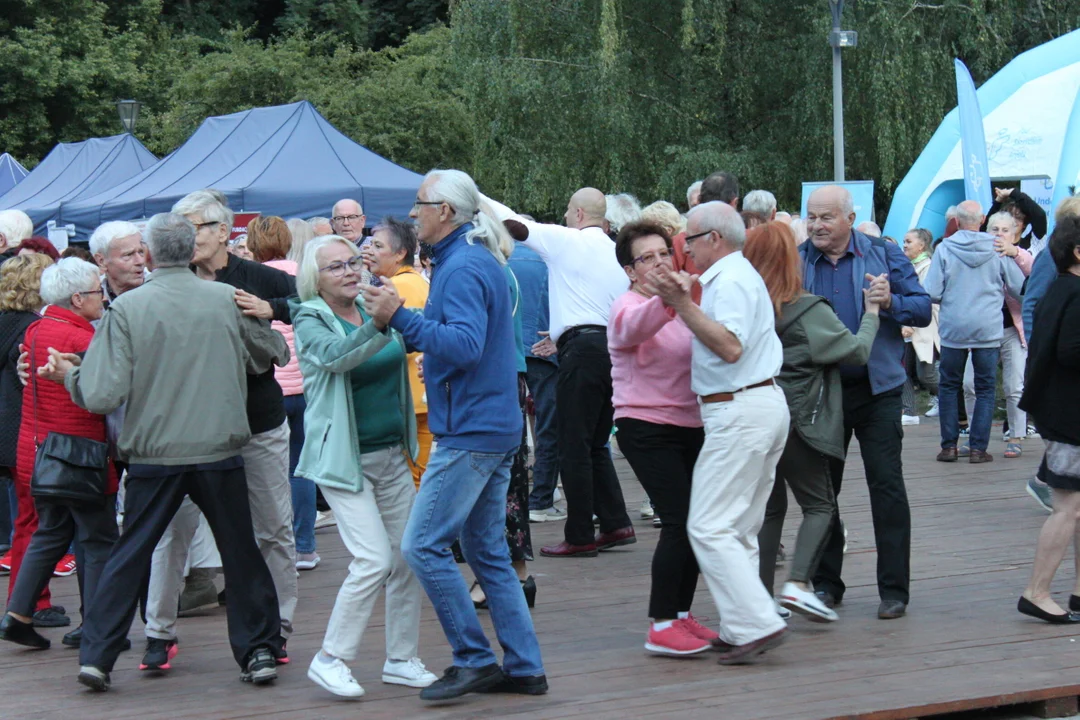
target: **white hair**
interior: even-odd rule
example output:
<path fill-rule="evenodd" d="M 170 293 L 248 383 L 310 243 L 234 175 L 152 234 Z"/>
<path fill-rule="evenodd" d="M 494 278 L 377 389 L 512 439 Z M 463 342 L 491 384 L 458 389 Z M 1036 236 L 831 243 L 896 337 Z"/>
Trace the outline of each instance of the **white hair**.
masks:
<path fill-rule="evenodd" d="M 319 264 L 318 255 L 320 250 L 335 243 L 341 243 L 350 249 L 354 256 L 361 254 L 358 247 L 350 241 L 338 235 L 323 235 L 313 239 L 306 244 L 298 269 L 296 279 L 297 291 L 301 301 L 306 301 L 318 296 L 319 274 Z"/>
<path fill-rule="evenodd" d="M 71 299 L 74 294 L 89 292 L 99 281 L 100 270 L 96 265 L 75 257 L 68 257 L 60 260 L 43 271 L 41 278 L 40 295 L 46 303 L 70 309 L 72 305 Z"/>
<path fill-rule="evenodd" d="M 737 211 L 728 204 L 718 201 L 711 201 L 695 206 L 688 214 L 688 220 L 695 220 L 699 231 L 717 231 L 733 250 L 742 250 L 746 237 L 746 229 L 742 218 Z"/>
<path fill-rule="evenodd" d="M 339 205 L 345 202 L 351 202 L 357 205 L 359 215 L 364 215 L 364 211 L 361 203 L 360 202 L 350 198 L 344 198 L 337 201 L 332 208 L 331 213 L 332 217 L 337 215 L 337 209 Z M 320 218 L 312 218 L 312 222 L 316 219 L 322 219 Z"/>
<path fill-rule="evenodd" d="M 6 238 L 8 247 L 16 247 L 33 235 L 33 222 L 25 212 L 15 209 L 0 211 L 0 234 Z"/>
<path fill-rule="evenodd" d="M 141 235 L 140 229 L 133 223 L 125 221 L 111 221 L 103 224 L 94 231 L 89 240 L 89 249 L 92 255 L 100 255 L 104 257 L 108 255 L 112 242 L 116 239 L 133 235 Z"/>
<path fill-rule="evenodd" d="M 743 200 L 743 211 L 755 212 L 762 215 L 766 220 L 770 219 L 777 207 L 777 202 L 775 196 L 770 192 L 766 190 L 754 190 L 747 194 Z"/>
<path fill-rule="evenodd" d="M 966 201 L 957 206 L 956 215 L 957 222 L 960 229 L 977 230 L 981 224 L 983 217 L 981 209 L 978 203 L 974 201 Z"/>
<path fill-rule="evenodd" d="M 303 256 L 304 249 L 307 243 L 315 237 L 314 229 L 311 223 L 300 218 L 293 218 L 286 221 L 291 235 L 291 244 L 290 249 L 286 256 L 286 259 L 299 263 Z"/>
<path fill-rule="evenodd" d="M 191 262 L 195 247 L 196 227 L 181 213 L 160 213 L 153 216 L 148 222 L 145 236 L 150 254 L 156 267 L 169 267 L 186 266 Z"/>
<path fill-rule="evenodd" d="M 608 222 L 612 232 L 618 232 L 624 225 L 641 220 L 641 207 L 639 201 L 632 195 L 628 193 L 621 193 L 606 196 L 606 208 L 605 218 Z"/>
<path fill-rule="evenodd" d="M 857 226 L 856 230 L 870 237 L 877 238 L 882 238 L 882 230 L 874 221 L 865 221 Z"/>
<path fill-rule="evenodd" d="M 696 192 L 700 193 L 703 184 L 703 180 L 698 180 L 691 184 L 688 188 L 686 193 L 688 206 L 690 205 L 693 194 Z"/>
<path fill-rule="evenodd" d="M 175 204 L 172 209 L 173 213 L 184 215 L 196 214 L 201 216 L 204 222 L 224 222 L 231 233 L 234 220 L 234 214 L 226 203 L 222 202 L 224 195 L 219 191 L 212 189 L 205 189 L 190 193 Z"/>
<path fill-rule="evenodd" d="M 425 177 L 425 181 L 432 180 L 430 187 L 430 200 L 447 203 L 454 211 L 452 222 L 456 228 L 470 221 L 474 227 L 467 232 L 465 238 L 468 243 L 474 244 L 478 241 L 502 264 L 506 264 L 506 259 L 499 247 L 501 235 L 500 229 L 505 230 L 500 222 L 493 216 L 481 210 L 481 196 L 475 183 L 469 175 L 459 170 L 432 170 Z"/>
<path fill-rule="evenodd" d="M 1013 224 L 1013 226 L 1019 230 L 1019 223 L 1011 213 L 1005 210 L 1000 210 L 992 215 L 987 219 L 987 227 L 999 221 L 1007 221 Z"/>
<path fill-rule="evenodd" d="M 796 242 L 796 245 L 800 245 L 804 242 L 808 240 L 808 234 L 806 221 L 800 217 L 796 217 L 792 219 L 790 226 Z"/>
<path fill-rule="evenodd" d="M 947 208 L 945 212 L 945 216 L 946 220 L 955 219 L 957 212 L 957 206 L 952 205 Z"/>

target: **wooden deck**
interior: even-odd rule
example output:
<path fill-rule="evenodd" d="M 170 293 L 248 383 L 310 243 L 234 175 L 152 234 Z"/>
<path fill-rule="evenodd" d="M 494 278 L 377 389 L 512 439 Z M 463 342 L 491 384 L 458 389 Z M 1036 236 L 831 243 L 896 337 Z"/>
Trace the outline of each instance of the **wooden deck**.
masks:
<path fill-rule="evenodd" d="M 1080 695 L 1078 630 L 1039 623 L 1017 614 L 1014 604 L 1028 577 L 1037 532 L 1046 516 L 1024 492 L 1023 482 L 1034 473 L 1041 451 L 1040 441 L 1029 441 L 1025 458 L 1004 461 L 998 428 L 990 448 L 997 458 L 991 465 L 942 465 L 935 462 L 937 423 L 907 428 L 905 463 L 914 524 L 912 604 L 907 618 L 885 622 L 876 619 L 875 555 L 866 490 L 856 447 L 840 504 L 850 535 L 845 575 L 849 588 L 838 624 L 823 627 L 795 617 L 789 642 L 757 667 L 722 668 L 708 655 L 683 660 L 649 657 L 643 650 L 651 552 L 659 531 L 639 522 L 639 544 L 580 560 L 539 559 L 531 566 L 540 588 L 534 617 L 552 691 L 544 697 L 470 696 L 454 704 L 428 708 L 415 697 L 415 691 L 379 682 L 383 653 L 382 611 L 377 609 L 365 643 L 366 655 L 353 664 L 354 674 L 369 694 L 356 704 L 335 699 L 305 678 L 306 666 L 317 649 L 348 560 L 335 531 L 318 534 L 322 566 L 301 576 L 301 598 L 289 650 L 294 663 L 282 669 L 277 685 L 262 690 L 241 684 L 226 642 L 224 610 L 180 620 L 181 650 L 167 678 L 142 677 L 136 669 L 144 643 L 138 619 L 131 632 L 136 649 L 122 656 L 113 675 L 113 690 L 101 696 L 85 692 L 76 684 L 77 654 L 60 646 L 61 630 L 49 630 L 55 648 L 43 653 L 4 645 L 0 649 L 0 718 L 282 718 L 471 718 L 488 717 L 621 719 L 626 718 L 904 718 Z M 422 658 L 436 673 L 450 663 L 450 653 L 430 606 L 425 606 L 421 635 Z M 54 599 L 73 610 L 78 607 L 74 577 L 53 582 Z M 619 466 L 633 518 L 644 493 L 620 460 Z M 535 547 L 561 537 L 560 524 L 533 525 Z M 695 610 L 703 620 L 715 619 L 715 609 L 702 582 Z M 1073 573 L 1068 558 L 1056 586 L 1063 604 L 1072 588 Z M 792 514 L 784 538 L 790 548 L 797 519 Z"/>

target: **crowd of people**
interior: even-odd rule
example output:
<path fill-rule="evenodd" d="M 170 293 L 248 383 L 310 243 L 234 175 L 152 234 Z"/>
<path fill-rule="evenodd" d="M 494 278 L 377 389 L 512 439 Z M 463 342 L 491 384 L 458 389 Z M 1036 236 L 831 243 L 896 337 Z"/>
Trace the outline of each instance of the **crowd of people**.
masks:
<path fill-rule="evenodd" d="M 778 210 L 775 195 L 763 189 L 741 196 L 737 177 L 721 170 L 690 186 L 685 215 L 667 200 L 641 207 L 635 197 L 581 187 L 568 201 L 563 224 L 541 223 L 484 195 L 463 171 L 432 170 L 419 187 L 409 220 L 386 217 L 370 229 L 360 203 L 342 198 L 324 218 L 257 217 L 241 240 L 230 240 L 234 217 L 225 196 L 212 188 L 192 193 L 146 223 L 108 222 L 92 233 L 88 251 L 55 251 L 19 210 L 0 213 L 0 466 L 9 476 L 0 540 L 12 538 L 0 566 L 11 575 L 0 639 L 40 650 L 51 644 L 36 628 L 71 625 L 67 611 L 50 603 L 49 578 L 78 571 L 82 621 L 62 642 L 80 650 L 79 683 L 103 692 L 138 611 L 147 635 L 140 671 L 166 673 L 179 652 L 177 626 L 186 611 L 225 604 L 230 646 L 244 681 L 266 686 L 289 659 L 300 573 L 320 566 L 315 528 L 333 524 L 352 558 L 307 677 L 337 697 L 364 696 L 350 669 L 380 595 L 386 596 L 384 682 L 418 688 L 422 699 L 437 702 L 473 692 L 544 694 L 549 687 L 530 611 L 538 597 L 530 523 L 563 521 L 563 541 L 538 549 L 549 559 L 588 559 L 638 540 L 612 458 L 621 453 L 648 495 L 639 515 L 660 527 L 647 610 L 646 651 L 676 657 L 715 651 L 720 664 L 748 664 L 785 641 L 792 612 L 819 623 L 835 622 L 844 594 L 845 531 L 838 506 L 849 442 L 858 438 L 871 502 L 881 620 L 903 617 L 910 601 L 911 515 L 903 476 L 902 427 L 920 421 L 919 386 L 931 395 L 924 415 L 940 417 L 942 462 L 988 463 L 999 362 L 1007 410 L 1006 458 L 1019 457 L 1036 428 L 1046 442 L 1045 458 L 1026 488 L 1051 514 L 1040 537 L 1033 575 L 1017 609 L 1051 623 L 1080 622 L 1080 585 L 1064 611 L 1050 597 L 1049 584 L 1075 531 L 1080 492 L 1080 429 L 1069 402 L 1080 390 L 1080 196 L 1062 202 L 1049 239 L 1045 213 L 1019 190 L 997 190 L 994 208 L 967 201 L 953 209 L 942 238 L 915 227 L 898 243 L 871 223 L 856 224 L 852 196 L 839 185 L 814 190 L 803 217 Z M 440 677 L 419 659 L 421 595 L 427 594 L 454 656 Z M 789 488 L 803 514 L 785 581 L 775 588 Z M 718 608 L 719 626 L 710 629 L 691 613 L 700 576 Z M 478 620 L 490 608 L 501 662 Z"/>

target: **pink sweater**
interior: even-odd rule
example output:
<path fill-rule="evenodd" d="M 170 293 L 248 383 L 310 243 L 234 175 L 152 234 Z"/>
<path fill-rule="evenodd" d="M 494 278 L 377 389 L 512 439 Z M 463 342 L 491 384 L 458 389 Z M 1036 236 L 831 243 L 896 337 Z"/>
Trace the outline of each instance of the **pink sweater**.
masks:
<path fill-rule="evenodd" d="M 275 320 L 272 324 L 273 329 L 278 330 L 285 338 L 290 351 L 290 359 L 284 368 L 275 367 L 275 378 L 282 389 L 283 395 L 288 396 L 303 394 L 303 378 L 301 374 L 295 349 L 293 330 L 292 326 Z M 295 276 L 297 272 L 297 263 L 289 260 L 276 260 L 263 263 L 266 265 Z"/>
<path fill-rule="evenodd" d="M 1022 346 L 1027 348 L 1022 319 L 1022 302 L 1014 298 L 1010 295 L 1006 294 L 1005 301 L 1013 321 L 1013 326 L 1017 330 Z M 1033 266 L 1033 257 L 1029 251 L 1022 248 L 1018 248 L 1018 253 L 1014 260 L 1025 277 L 1029 277 Z"/>
<path fill-rule="evenodd" d="M 612 365 L 614 417 L 631 418 L 653 423 L 686 427 L 703 427 L 696 396 L 691 389 L 691 363 L 692 333 L 671 308 L 665 308 L 659 296 L 648 299 L 630 290 L 616 300 L 609 313 L 608 344 Z"/>

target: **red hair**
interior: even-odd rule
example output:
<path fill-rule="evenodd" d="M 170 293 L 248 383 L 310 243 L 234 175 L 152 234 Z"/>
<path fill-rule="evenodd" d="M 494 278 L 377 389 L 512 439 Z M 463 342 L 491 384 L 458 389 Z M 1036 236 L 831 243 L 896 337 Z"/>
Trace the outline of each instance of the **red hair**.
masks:
<path fill-rule="evenodd" d="M 748 230 L 743 253 L 746 258 L 755 268 L 763 279 L 776 313 L 778 317 L 783 306 L 797 299 L 803 294 L 803 290 L 799 256 L 794 236 L 789 226 L 780 221 L 771 221 Z"/>
<path fill-rule="evenodd" d="M 38 236 L 34 236 L 22 241 L 19 246 L 19 250 L 24 249 L 43 254 L 48 256 L 55 262 L 60 259 L 60 253 L 56 248 L 48 239 Z"/>

